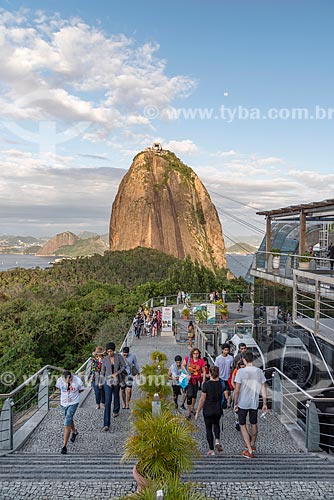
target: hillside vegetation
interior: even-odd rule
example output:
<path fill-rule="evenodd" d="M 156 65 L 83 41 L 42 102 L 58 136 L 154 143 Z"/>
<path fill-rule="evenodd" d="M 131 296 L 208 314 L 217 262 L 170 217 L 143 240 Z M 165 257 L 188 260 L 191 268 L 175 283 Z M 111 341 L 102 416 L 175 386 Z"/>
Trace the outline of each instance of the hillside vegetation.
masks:
<path fill-rule="evenodd" d="M 73 245 L 66 245 L 59 248 L 55 253 L 55 255 L 65 256 L 72 257 L 87 256 L 91 256 L 97 254 L 103 255 L 107 248 L 107 246 L 103 240 L 98 236 L 93 236 L 93 237 L 82 239 L 77 240 Z"/>
<path fill-rule="evenodd" d="M 11 371 L 17 376 L 16 384 L 22 381 L 23 375 L 30 375 L 45 364 L 51 364 L 75 369 L 89 356 L 96 344 L 102 344 L 113 339 L 119 348 L 138 306 L 153 296 L 175 294 L 181 288 L 189 292 L 208 291 L 218 289 L 224 285 L 228 292 L 245 292 L 248 285 L 242 280 L 227 281 L 225 270 L 216 275 L 211 271 L 187 258 L 183 261 L 155 250 L 139 248 L 130 251 L 108 252 L 103 256 L 98 255 L 88 258 L 80 258 L 73 260 L 65 260 L 48 269 L 16 269 L 0 273 L 0 372 Z M 7 392 L 14 387 L 0 387 L 0 392 Z"/>

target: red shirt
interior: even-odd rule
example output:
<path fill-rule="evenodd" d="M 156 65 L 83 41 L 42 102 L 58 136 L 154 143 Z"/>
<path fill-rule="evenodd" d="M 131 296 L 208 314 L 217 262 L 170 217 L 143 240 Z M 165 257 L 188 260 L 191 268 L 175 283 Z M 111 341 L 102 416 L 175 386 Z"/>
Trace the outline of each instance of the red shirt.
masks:
<path fill-rule="evenodd" d="M 196 361 L 195 360 L 190 358 L 190 361 L 188 355 L 186 359 L 187 365 L 187 371 L 191 374 L 191 378 L 190 380 L 192 384 L 195 384 L 202 379 L 202 369 L 205 365 L 205 364 L 204 360 L 200 358 Z"/>

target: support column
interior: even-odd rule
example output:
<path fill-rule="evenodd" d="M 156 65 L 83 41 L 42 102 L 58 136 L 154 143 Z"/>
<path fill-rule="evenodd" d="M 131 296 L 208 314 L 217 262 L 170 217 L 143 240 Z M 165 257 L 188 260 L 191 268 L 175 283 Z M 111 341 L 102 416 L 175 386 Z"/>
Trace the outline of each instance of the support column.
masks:
<path fill-rule="evenodd" d="M 42 374 L 41 376 L 38 393 L 38 409 L 40 410 L 44 410 L 48 411 L 49 409 L 49 373 L 47 369 L 45 369 Z"/>
<path fill-rule="evenodd" d="M 267 215 L 266 224 L 266 261 L 268 261 L 270 253 L 271 245 L 271 217 Z"/>
<path fill-rule="evenodd" d="M 300 215 L 300 231 L 299 250 L 299 254 L 302 255 L 306 250 L 306 215 L 304 211 L 305 210 L 301 210 Z"/>
<path fill-rule="evenodd" d="M 13 450 L 13 401 L 11 398 L 7 398 L 4 403 L 1 411 L 0 418 L 0 450 Z"/>
<path fill-rule="evenodd" d="M 318 411 L 314 402 L 309 400 L 306 405 L 306 447 L 309 452 L 316 452 L 321 451 L 319 446 L 320 438 L 320 429 Z"/>

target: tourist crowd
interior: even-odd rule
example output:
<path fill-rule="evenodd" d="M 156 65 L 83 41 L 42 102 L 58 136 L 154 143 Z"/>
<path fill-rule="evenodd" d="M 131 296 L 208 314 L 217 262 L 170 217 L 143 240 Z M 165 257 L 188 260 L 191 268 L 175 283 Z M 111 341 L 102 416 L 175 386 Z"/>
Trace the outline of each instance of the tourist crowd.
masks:
<path fill-rule="evenodd" d="M 247 458 L 254 458 L 258 428 L 258 416 L 259 396 L 262 395 L 262 412 L 267 412 L 266 389 L 265 378 L 262 370 L 253 365 L 253 355 L 241 341 L 238 353 L 231 355 L 229 344 L 222 344 L 222 354 L 217 356 L 213 366 L 209 366 L 207 358 L 202 358 L 198 347 L 193 347 L 184 359 L 178 354 L 169 368 L 168 377 L 172 386 L 174 403 L 177 410 L 186 410 L 185 418 L 198 420 L 201 410 L 203 412 L 208 448 L 208 457 L 222 451 L 222 447 L 220 439 L 223 410 L 229 408 L 235 413 L 235 429 L 241 432 L 245 445 L 242 455 Z M 104 349 L 97 345 L 92 357 L 89 380 L 94 390 L 97 410 L 104 404 L 103 431 L 109 431 L 112 415 L 114 419 L 119 415 L 121 403 L 124 410 L 128 410 L 132 394 L 133 378 L 140 373 L 140 368 L 135 354 L 131 353 L 129 347 L 124 347 L 121 353 L 116 353 L 114 342 L 109 342 Z M 58 380 L 56 386 L 61 391 L 61 405 L 64 416 L 64 440 L 61 453 L 66 455 L 68 441 L 75 442 L 78 432 L 74 422 L 74 416 L 79 403 L 79 395 L 84 389 L 80 378 L 65 370 L 63 374 Z M 247 427 L 247 416 L 249 420 L 250 428 Z M 201 395 L 198 399 L 199 390 Z"/>

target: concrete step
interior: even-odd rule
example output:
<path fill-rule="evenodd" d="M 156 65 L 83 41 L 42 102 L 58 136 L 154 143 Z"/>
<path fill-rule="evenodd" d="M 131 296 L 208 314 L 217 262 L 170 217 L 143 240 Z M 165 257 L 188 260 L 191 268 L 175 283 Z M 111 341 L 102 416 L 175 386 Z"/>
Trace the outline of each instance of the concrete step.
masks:
<path fill-rule="evenodd" d="M 193 472 L 185 474 L 184 478 L 194 481 L 207 482 L 213 482 L 220 480 L 233 482 L 246 481 L 279 481 L 283 479 L 287 481 L 325 481 L 334 482 L 334 461 L 324 456 L 300 453 L 281 455 L 258 454 L 255 459 L 251 460 L 238 455 L 230 455 L 222 454 L 211 457 L 203 457 L 195 461 Z M 133 463 L 120 464 L 121 455 L 104 454 L 100 455 L 78 454 L 73 453 L 66 455 L 47 453 L 43 454 L 13 453 L 0 457 L 0 480 L 12 480 L 25 479 L 34 480 L 51 479 L 64 481 L 73 479 L 73 468 L 75 468 L 75 475 L 77 480 L 116 480 L 132 482 L 132 471 Z"/>

